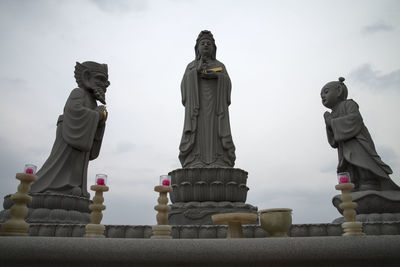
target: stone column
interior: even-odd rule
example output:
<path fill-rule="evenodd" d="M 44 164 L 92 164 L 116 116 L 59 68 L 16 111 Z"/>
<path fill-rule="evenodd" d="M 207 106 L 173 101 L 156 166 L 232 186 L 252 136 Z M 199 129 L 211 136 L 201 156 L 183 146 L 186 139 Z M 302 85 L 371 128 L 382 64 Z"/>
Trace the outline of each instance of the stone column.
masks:
<path fill-rule="evenodd" d="M 90 219 L 91 223 L 86 225 L 86 233 L 83 237 L 90 237 L 105 238 L 104 234 L 105 226 L 101 224 L 100 224 L 103 217 L 102 211 L 107 207 L 103 204 L 104 200 L 103 193 L 109 190 L 109 186 L 97 185 L 92 185 L 91 190 L 96 192 L 94 197 L 93 198 L 93 204 L 89 205 L 90 210 L 92 211 L 90 215 Z"/>
<path fill-rule="evenodd" d="M 172 238 L 171 233 L 171 229 L 172 229 L 170 225 L 168 225 L 168 213 L 171 209 L 172 208 L 166 204 L 168 204 L 168 200 L 167 193 L 172 191 L 172 187 L 159 185 L 160 186 L 155 186 L 154 191 L 159 192 L 158 205 L 157 205 L 153 208 L 158 211 L 157 216 L 156 214 L 157 225 L 153 226 L 152 229 L 153 235 L 150 237 L 153 239 L 170 239 Z"/>
<path fill-rule="evenodd" d="M 347 222 L 342 223 L 342 227 L 344 232 L 342 236 L 354 236 L 365 235 L 362 231 L 362 222 L 355 222 L 356 213 L 355 209 L 358 204 L 352 201 L 352 197 L 350 191 L 356 186 L 352 183 L 342 183 L 344 184 L 339 184 L 334 187 L 338 190 L 341 190 L 342 192 L 341 198 L 342 202 L 339 206 L 343 210 L 343 214 Z"/>
<path fill-rule="evenodd" d="M 15 194 L 11 196 L 11 199 L 14 203 L 10 210 L 11 219 L 2 224 L 2 230 L 0 233 L 0 235 L 15 236 L 27 236 L 28 234 L 29 224 L 25 220 L 28 213 L 27 203 L 32 201 L 32 197 L 28 195 L 30 188 L 31 183 L 37 179 L 37 176 L 33 174 L 17 173 L 16 178 L 21 181 L 19 187 L 18 185 L 18 190 Z"/>

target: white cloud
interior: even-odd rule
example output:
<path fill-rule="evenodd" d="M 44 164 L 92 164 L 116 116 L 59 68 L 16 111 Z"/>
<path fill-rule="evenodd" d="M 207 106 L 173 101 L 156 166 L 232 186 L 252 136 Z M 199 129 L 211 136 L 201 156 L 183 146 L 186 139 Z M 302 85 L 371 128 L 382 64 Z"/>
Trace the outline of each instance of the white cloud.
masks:
<path fill-rule="evenodd" d="M 366 34 L 374 34 L 378 32 L 389 32 L 394 30 L 394 27 L 391 25 L 382 20 L 380 20 L 376 22 L 367 26 L 363 27 L 362 32 Z"/>

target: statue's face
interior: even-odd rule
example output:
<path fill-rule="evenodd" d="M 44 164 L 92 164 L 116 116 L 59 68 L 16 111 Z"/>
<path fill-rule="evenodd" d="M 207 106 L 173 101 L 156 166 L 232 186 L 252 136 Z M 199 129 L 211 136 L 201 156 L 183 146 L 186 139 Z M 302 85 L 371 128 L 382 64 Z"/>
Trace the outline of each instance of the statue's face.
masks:
<path fill-rule="evenodd" d="M 339 96 L 339 91 L 338 89 L 331 86 L 324 86 L 321 91 L 321 94 L 322 104 L 326 107 L 331 109 L 340 101 Z"/>
<path fill-rule="evenodd" d="M 202 39 L 199 41 L 198 48 L 199 54 L 203 56 L 211 56 L 213 52 L 214 47 L 213 46 L 213 41 L 209 39 Z"/>
<path fill-rule="evenodd" d="M 110 84 L 109 80 L 108 82 L 108 78 L 105 74 L 98 72 L 92 72 L 90 76 L 89 81 L 90 87 L 93 91 L 95 98 L 101 102 L 101 103 L 105 104 L 105 94 L 107 90 L 107 88 Z"/>

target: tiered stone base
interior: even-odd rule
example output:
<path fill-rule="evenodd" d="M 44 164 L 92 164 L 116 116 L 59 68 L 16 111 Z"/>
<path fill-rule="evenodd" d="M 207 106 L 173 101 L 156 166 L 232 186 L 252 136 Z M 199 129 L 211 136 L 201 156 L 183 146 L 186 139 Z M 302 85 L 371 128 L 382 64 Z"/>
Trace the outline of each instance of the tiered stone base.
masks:
<path fill-rule="evenodd" d="M 173 191 L 170 193 L 171 203 L 184 202 L 200 202 L 209 201 L 218 202 L 222 201 L 239 202 L 245 202 L 249 188 L 246 185 L 248 173 L 246 171 L 236 168 L 186 168 L 182 169 L 177 169 L 169 173 L 171 177 Z"/>
<path fill-rule="evenodd" d="M 356 202 L 358 205 L 356 209 L 355 209 L 357 213 L 356 217 L 356 221 L 363 222 L 381 222 L 400 221 L 400 191 L 383 191 L 367 190 L 365 191 L 359 191 L 351 193 L 353 202 Z M 332 200 L 333 205 L 337 208 L 340 213 L 343 214 L 343 210 L 339 208 L 341 201 L 341 195 L 335 195 Z M 333 221 L 333 223 L 342 223 L 346 221 L 342 216 Z"/>
<path fill-rule="evenodd" d="M 86 224 L 90 222 L 90 211 L 88 207 L 91 203 L 90 199 L 82 197 L 52 193 L 31 193 L 28 195 L 32 196 L 32 202 L 28 203 L 28 215 L 26 219 L 27 223 L 40 223 L 63 224 Z M 10 199 L 11 195 L 5 196 L 3 204 L 4 210 L 0 212 L 0 222 L 6 222 L 10 217 L 10 209 L 13 204 L 12 200 Z"/>
<path fill-rule="evenodd" d="M 168 215 L 168 223 L 171 225 L 212 225 L 213 223 L 211 216 L 215 214 L 226 213 L 252 213 L 257 214 L 257 207 L 252 206 L 252 205 L 240 202 L 226 202 L 228 201 L 218 202 L 207 201 L 205 202 L 187 202 L 185 203 L 181 202 L 172 204 L 172 209 Z"/>
<path fill-rule="evenodd" d="M 172 186 L 173 190 L 170 194 L 170 199 L 173 204 L 168 216 L 168 224 L 173 225 L 213 225 L 211 215 L 222 213 L 233 213 L 237 212 L 244 213 L 257 213 L 257 207 L 245 203 L 247 195 L 249 189 L 246 185 L 248 174 L 246 171 L 236 168 L 185 168 L 181 169 L 177 169 L 169 173 L 171 177 Z"/>

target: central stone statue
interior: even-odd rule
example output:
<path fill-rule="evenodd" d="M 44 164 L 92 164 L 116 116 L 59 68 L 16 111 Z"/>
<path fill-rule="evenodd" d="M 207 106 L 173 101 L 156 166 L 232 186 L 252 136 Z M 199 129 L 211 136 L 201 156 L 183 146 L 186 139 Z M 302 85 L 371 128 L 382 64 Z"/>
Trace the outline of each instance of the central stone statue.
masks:
<path fill-rule="evenodd" d="M 168 215 L 168 223 L 172 225 L 206 225 L 213 224 L 212 215 L 222 213 L 257 213 L 257 207 L 245 203 L 249 188 L 246 185 L 248 173 L 242 169 L 234 168 L 236 156 L 230 126 L 229 112 L 228 108 L 231 102 L 231 81 L 225 66 L 215 58 L 217 49 L 212 33 L 205 29 L 198 36 L 195 47 L 195 59 L 187 65 L 181 84 L 182 102 L 185 108 L 185 117 L 182 137 L 179 148 L 179 158 L 183 168 L 174 170 L 169 173 L 173 190 L 170 194 L 172 204 L 172 208 Z"/>
<path fill-rule="evenodd" d="M 228 107 L 231 102 L 231 82 L 225 66 L 216 59 L 216 47 L 214 38 L 210 31 L 204 30 L 199 35 L 196 41 L 195 50 L 196 59 L 188 64 L 183 77 L 181 85 L 182 102 L 185 107 L 185 117 L 182 137 L 179 149 L 180 149 L 179 158 L 183 168 L 214 167 L 233 167 L 236 159 L 235 152 L 235 148 L 232 138 L 229 119 L 229 114 Z"/>

